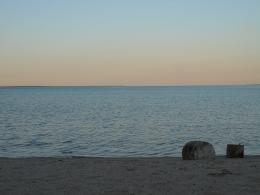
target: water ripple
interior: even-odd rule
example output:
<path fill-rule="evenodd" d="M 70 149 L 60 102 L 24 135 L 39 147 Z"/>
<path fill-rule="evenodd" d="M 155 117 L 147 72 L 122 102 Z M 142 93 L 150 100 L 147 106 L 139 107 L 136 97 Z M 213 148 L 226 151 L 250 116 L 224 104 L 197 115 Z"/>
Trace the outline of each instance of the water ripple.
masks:
<path fill-rule="evenodd" d="M 219 87 L 129 87 L 107 88 L 16 88 L 0 88 L 0 156 L 14 157 L 21 156 L 76 156 L 80 155 L 87 156 L 180 156 L 182 147 L 185 142 L 192 140 L 205 140 L 213 144 L 218 154 L 224 154 L 227 143 L 241 143 L 245 145 L 246 154 L 260 154 L 260 148 L 260 117 L 260 87 L 241 86 Z"/>

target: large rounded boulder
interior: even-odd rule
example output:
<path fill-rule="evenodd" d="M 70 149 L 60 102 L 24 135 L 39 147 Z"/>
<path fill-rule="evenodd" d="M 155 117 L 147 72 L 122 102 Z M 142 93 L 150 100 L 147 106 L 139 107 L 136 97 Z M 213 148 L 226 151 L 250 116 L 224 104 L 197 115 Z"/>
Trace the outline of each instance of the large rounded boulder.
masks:
<path fill-rule="evenodd" d="M 183 160 L 191 160 L 208 159 L 215 159 L 215 152 L 214 148 L 210 143 L 202 141 L 191 141 L 187 143 L 186 143 L 183 148 L 182 151 L 182 156 Z"/>

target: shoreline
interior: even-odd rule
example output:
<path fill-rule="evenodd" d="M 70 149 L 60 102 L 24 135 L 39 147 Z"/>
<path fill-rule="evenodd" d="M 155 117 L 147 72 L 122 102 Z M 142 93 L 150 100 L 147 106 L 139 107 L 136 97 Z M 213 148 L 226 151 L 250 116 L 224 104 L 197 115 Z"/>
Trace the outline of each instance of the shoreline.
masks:
<path fill-rule="evenodd" d="M 259 159 L 260 161 L 260 155 L 244 155 L 244 158 L 227 158 L 226 155 L 216 155 L 216 158 L 212 160 L 183 160 L 181 156 L 85 156 L 79 155 L 71 156 L 67 155 L 69 156 L 20 156 L 16 157 L 0 156 L 0 162 L 5 159 L 15 160 L 24 159 L 105 159 L 116 159 L 121 160 L 126 159 L 124 160 L 138 159 L 142 159 L 146 160 L 153 159 L 171 159 L 183 161 L 207 161 L 222 160 L 227 159 L 225 160 L 246 159 L 244 160 L 251 159 Z"/>
<path fill-rule="evenodd" d="M 228 159 L 223 156 L 219 156 L 214 160 L 183 160 L 179 157 L 97 157 L 85 157 L 81 156 L 61 157 L 44 157 L 14 158 L 0 157 L 0 194 L 58 194 L 133 194 L 210 194 L 214 195 L 221 194 L 260 194 L 260 155 L 245 156 L 245 158 L 233 159 Z"/>

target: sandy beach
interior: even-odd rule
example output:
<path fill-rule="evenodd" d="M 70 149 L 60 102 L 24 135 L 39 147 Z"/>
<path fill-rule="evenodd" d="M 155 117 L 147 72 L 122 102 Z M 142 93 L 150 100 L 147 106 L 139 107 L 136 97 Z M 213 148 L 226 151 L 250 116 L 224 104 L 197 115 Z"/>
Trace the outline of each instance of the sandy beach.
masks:
<path fill-rule="evenodd" d="M 0 158 L 0 195 L 23 194 L 29 195 L 52 194 L 58 195 L 61 194 L 116 194 L 120 195 L 127 194 L 201 194 L 209 195 L 226 194 L 242 195 L 251 194 L 260 194 L 260 156 L 256 157 L 247 157 L 243 159 L 226 159 L 223 157 L 219 157 L 215 160 L 184 161 L 179 158 L 168 157 L 160 158 L 101 158 L 83 157 L 61 158 Z"/>

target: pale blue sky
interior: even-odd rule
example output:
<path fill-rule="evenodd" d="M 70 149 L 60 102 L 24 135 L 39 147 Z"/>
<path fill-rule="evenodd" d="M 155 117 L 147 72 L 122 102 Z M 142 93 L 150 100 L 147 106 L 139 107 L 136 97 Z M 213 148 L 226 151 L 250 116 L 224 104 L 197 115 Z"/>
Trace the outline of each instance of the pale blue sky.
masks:
<path fill-rule="evenodd" d="M 260 1 L 254 0 L 217 0 L 219 1 L 209 0 L 191 0 L 167 1 L 159 0 L 155 1 L 151 0 L 133 0 L 129 1 L 119 0 L 89 1 L 69 0 L 45 0 L 47 1 L 27 0 L 0 0 L 0 6 L 1 34 L 8 35 L 29 36 L 27 37 L 43 35 L 49 37 L 58 38 L 64 34 L 69 38 L 73 35 L 75 36 L 79 35 L 79 38 L 88 38 L 87 35 L 92 35 L 94 39 L 103 36 L 107 37 L 114 36 L 123 36 L 122 33 L 146 33 L 152 31 L 156 31 L 162 35 L 170 32 L 174 33 L 178 32 L 188 34 L 188 30 L 195 33 L 203 34 L 227 31 L 241 30 L 240 28 L 248 27 L 253 29 L 257 26 L 257 30 L 259 30 L 260 8 Z"/>
<path fill-rule="evenodd" d="M 163 0 L 116 0 L 91 1 L 67 0 L 0 0 L 0 85 L 74 85 L 161 84 L 212 84 L 253 83 L 260 82 L 260 0 L 182 0 L 177 1 Z M 213 74 L 219 74 L 213 79 Z M 48 81 L 43 80 L 48 76 Z M 35 77 L 30 76 L 34 73 Z"/>

